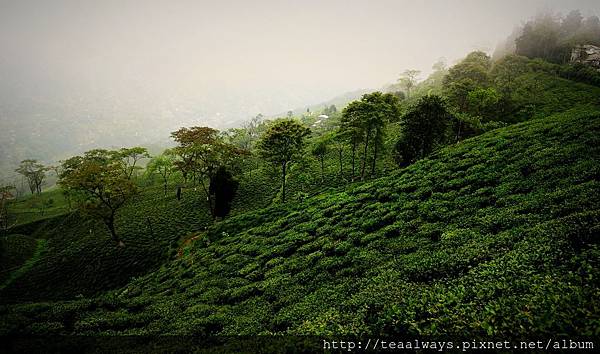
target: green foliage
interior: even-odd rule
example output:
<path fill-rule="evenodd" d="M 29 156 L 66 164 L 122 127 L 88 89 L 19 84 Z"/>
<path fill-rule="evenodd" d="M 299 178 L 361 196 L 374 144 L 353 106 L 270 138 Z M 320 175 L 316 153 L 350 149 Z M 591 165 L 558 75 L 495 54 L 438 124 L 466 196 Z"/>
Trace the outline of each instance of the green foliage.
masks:
<path fill-rule="evenodd" d="M 190 128 L 182 128 L 172 133 L 171 136 L 179 145 L 172 150 L 177 157 L 174 163 L 175 167 L 181 172 L 185 182 L 191 181 L 193 184 L 200 183 L 205 193 L 208 202 L 208 206 L 212 216 L 216 217 L 215 203 L 212 199 L 212 195 L 206 183 L 212 181 L 220 167 L 224 167 L 232 169 L 236 168 L 240 159 L 246 152 L 225 141 L 223 137 L 219 135 L 218 130 L 208 127 L 192 127 Z"/>
<path fill-rule="evenodd" d="M 27 159 L 22 161 L 19 166 L 15 171 L 23 176 L 27 179 L 31 194 L 35 193 L 40 194 L 43 183 L 46 176 L 46 168 L 44 165 L 33 159 Z"/>
<path fill-rule="evenodd" d="M 137 192 L 137 187 L 130 179 L 136 162 L 128 162 L 129 158 L 135 160 L 134 156 L 142 152 L 126 150 L 113 151 L 97 149 L 86 152 L 83 156 L 76 156 L 68 159 L 62 163 L 62 170 L 59 176 L 59 184 L 77 203 L 79 210 L 98 218 L 104 222 L 110 232 L 111 236 L 115 242 L 122 246 L 124 245 L 117 234 L 114 226 L 116 214 Z"/>
<path fill-rule="evenodd" d="M 120 335 L 271 334 L 350 335 L 368 334 L 465 335 L 479 337 L 491 334 L 510 339 L 526 336 L 545 336 L 557 333 L 588 335 L 597 334 L 600 311 L 597 231 L 600 208 L 598 174 L 600 112 L 592 108 L 578 108 L 547 118 L 537 119 L 489 132 L 437 152 L 432 159 L 424 159 L 386 177 L 311 197 L 301 203 L 272 206 L 235 216 L 209 227 L 182 250 L 182 255 L 157 270 L 92 299 L 2 306 L 0 334 L 116 334 Z"/>
<path fill-rule="evenodd" d="M 263 157 L 277 166 L 281 166 L 282 190 L 281 200 L 285 203 L 286 183 L 286 178 L 288 165 L 299 160 L 302 155 L 306 144 L 305 137 L 310 134 L 310 130 L 298 122 L 292 119 L 283 119 L 277 121 L 272 124 L 261 138 L 259 142 L 259 149 L 260 153 Z"/>
<path fill-rule="evenodd" d="M 378 158 L 381 153 L 385 135 L 385 129 L 388 122 L 396 122 L 400 117 L 400 110 L 398 104 L 398 98 L 392 94 L 384 94 L 380 92 L 376 92 L 363 95 L 360 101 L 353 101 L 343 110 L 340 131 L 340 135 L 347 138 L 352 148 L 352 180 L 355 176 L 355 157 L 358 149 L 362 144 L 360 179 L 364 180 L 369 155 L 371 155 L 371 175 L 374 175 Z M 371 148 L 372 152 L 368 149 Z"/>
<path fill-rule="evenodd" d="M 146 167 L 146 172 L 150 175 L 154 174 L 159 175 L 163 183 L 165 197 L 167 194 L 169 180 L 172 174 L 176 171 L 175 166 L 175 154 L 173 150 L 167 149 L 160 155 L 156 156 L 151 159 Z"/>
<path fill-rule="evenodd" d="M 397 162 L 401 165 L 407 165 L 430 154 L 436 148 L 445 142 L 448 127 L 452 117 L 447 110 L 441 97 L 437 96 L 424 96 L 419 101 L 403 118 L 403 135 L 398 141 L 395 146 Z"/>
<path fill-rule="evenodd" d="M 402 86 L 406 91 L 406 98 L 410 98 L 411 89 L 417 84 L 417 79 L 420 74 L 420 70 L 405 70 L 401 75 L 399 79 L 398 80 L 398 84 Z"/>

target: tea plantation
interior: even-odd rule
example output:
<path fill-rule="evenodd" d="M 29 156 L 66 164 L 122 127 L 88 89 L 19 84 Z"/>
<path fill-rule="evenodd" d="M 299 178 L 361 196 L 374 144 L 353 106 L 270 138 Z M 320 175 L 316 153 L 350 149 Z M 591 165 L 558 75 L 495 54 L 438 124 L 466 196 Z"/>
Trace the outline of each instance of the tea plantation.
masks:
<path fill-rule="evenodd" d="M 152 266 L 161 268 L 129 282 L 123 287 L 93 297 L 64 301 L 1 305 L 0 334 L 275 334 L 437 334 L 500 335 L 509 338 L 525 334 L 600 335 L 600 112 L 594 107 L 578 107 L 553 115 L 502 128 L 456 144 L 387 177 L 332 191 L 286 206 L 277 205 L 233 216 L 204 230 L 206 216 L 195 207 L 177 208 L 178 202 L 169 196 L 160 202 L 144 197 L 126 210 L 127 220 L 117 223 L 127 246 L 122 249 L 110 247 L 108 238 L 93 236 L 103 230 L 74 216 L 46 221 L 45 232 L 31 235 L 47 239 L 47 247 L 26 277 L 18 278 L 0 292 L 3 301 L 68 298 L 79 293 L 88 296 L 99 292 L 99 284 L 123 285 L 126 278 Z M 194 231 L 196 235 L 180 254 L 159 267 L 165 246 Z M 156 220 L 150 231 L 145 216 Z"/>
<path fill-rule="evenodd" d="M 139 196 L 118 215 L 117 228 L 126 246 L 117 248 L 110 238 L 105 225 L 98 221 L 75 213 L 66 213 L 66 207 L 58 216 L 37 218 L 33 222 L 22 224 L 14 228 L 14 232 L 30 236 L 9 235 L 6 240 L 9 244 L 7 251 L 8 258 L 3 257 L 1 280 L 8 279 L 0 288 L 0 300 L 8 303 L 15 302 L 66 299 L 92 295 L 105 290 L 125 285 L 132 276 L 139 276 L 153 270 L 176 254 L 180 239 L 206 227 L 211 222 L 202 192 L 189 189 L 184 191 L 182 199 L 178 201 L 174 192 L 164 196 L 160 186 L 142 188 Z M 44 249 L 26 271 L 18 270 L 18 266 L 34 253 L 36 240 L 44 242 Z M 247 209 L 260 206 L 259 201 L 237 200 L 233 212 L 238 213 Z M 22 206 L 18 205 L 17 211 L 21 212 Z"/>

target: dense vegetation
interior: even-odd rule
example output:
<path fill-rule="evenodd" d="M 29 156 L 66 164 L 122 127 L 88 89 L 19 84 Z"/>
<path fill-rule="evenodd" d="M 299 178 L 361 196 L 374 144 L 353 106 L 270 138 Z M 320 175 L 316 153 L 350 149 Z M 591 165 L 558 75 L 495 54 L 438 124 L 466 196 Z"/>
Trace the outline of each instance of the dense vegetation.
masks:
<path fill-rule="evenodd" d="M 207 333 L 240 334 L 285 332 L 311 334 L 376 332 L 425 334 L 430 333 L 483 334 L 558 333 L 594 334 L 597 330 L 596 322 L 600 317 L 598 289 L 599 272 L 596 233 L 600 201 L 598 197 L 600 114 L 597 110 L 580 108 L 495 131 L 439 151 L 434 158 L 424 160 L 381 179 L 352 186 L 344 191 L 325 193 L 298 204 L 273 207 L 232 217 L 199 233 L 174 261 L 118 290 L 90 300 L 3 306 L 4 332 L 43 333 Z"/>
<path fill-rule="evenodd" d="M 221 131 L 208 127 L 186 127 L 170 133 L 175 146 L 151 157 L 146 148 L 95 149 L 48 167 L 28 158 L 16 171 L 22 175 L 22 188 L 15 183 L 1 185 L 0 242 L 0 334 L 314 334 L 318 335 L 375 333 L 406 334 L 502 335 L 506 338 L 529 334 L 598 335 L 600 318 L 598 222 L 600 214 L 600 73 L 589 66 L 567 64 L 555 54 L 596 34 L 595 19 L 578 19 L 574 13 L 551 26 L 539 19 L 527 24 L 516 39 L 516 53 L 494 59 L 480 51 L 473 52 L 449 69 L 440 61 L 430 76 L 419 83 L 417 70 L 407 70 L 384 92 L 367 93 L 345 106 L 325 105 L 320 111 L 288 112 L 287 117 L 271 120 L 258 116 L 238 128 Z M 56 187 L 41 191 L 46 181 L 56 180 Z M 26 185 L 31 195 L 23 197 Z"/>

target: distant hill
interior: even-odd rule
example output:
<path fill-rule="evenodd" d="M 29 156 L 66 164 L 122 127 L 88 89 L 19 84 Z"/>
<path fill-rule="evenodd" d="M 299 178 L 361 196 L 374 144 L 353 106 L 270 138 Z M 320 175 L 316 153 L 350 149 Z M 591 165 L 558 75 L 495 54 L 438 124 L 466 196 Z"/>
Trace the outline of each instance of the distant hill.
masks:
<path fill-rule="evenodd" d="M 335 105 L 337 109 L 341 110 L 349 103 L 360 98 L 363 94 L 368 93 L 374 91 L 369 89 L 359 89 L 361 90 L 350 91 L 323 102 L 302 107 L 299 107 L 292 109 L 293 115 L 299 116 L 307 113 L 307 109 L 311 112 L 319 112 L 328 107 Z M 287 116 L 288 112 L 286 111 L 273 115 L 269 115 L 268 118 L 274 118 Z"/>

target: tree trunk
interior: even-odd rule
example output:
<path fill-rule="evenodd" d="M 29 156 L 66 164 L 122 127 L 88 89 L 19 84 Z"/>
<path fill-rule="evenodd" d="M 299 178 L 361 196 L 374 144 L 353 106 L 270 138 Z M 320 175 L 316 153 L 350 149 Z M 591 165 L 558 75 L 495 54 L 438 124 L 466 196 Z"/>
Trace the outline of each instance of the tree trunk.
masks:
<path fill-rule="evenodd" d="M 146 218 L 146 219 L 149 230 L 151 235 L 154 236 L 153 228 L 152 225 L 151 221 L 149 217 Z"/>
<path fill-rule="evenodd" d="M 370 133 L 370 128 L 368 131 L 367 129 L 365 143 L 362 159 L 361 168 L 361 181 L 364 180 L 364 176 L 365 172 L 366 162 L 368 150 L 368 146 Z"/>
<path fill-rule="evenodd" d="M 201 178 L 199 178 L 201 184 L 204 190 L 207 197 L 207 201 L 209 206 L 209 210 L 214 221 L 215 217 L 215 211 L 213 205 L 213 203 L 210 191 L 207 189 L 203 179 Z"/>
<path fill-rule="evenodd" d="M 121 247 L 125 246 L 121 239 L 118 236 L 115 229 L 114 220 L 114 212 L 112 212 L 110 216 L 104 220 L 106 225 L 109 230 L 112 239 Z"/>
<path fill-rule="evenodd" d="M 378 151 L 377 136 L 375 140 L 374 151 L 373 159 L 372 163 L 371 176 L 373 176 L 375 175 L 376 165 L 377 155 Z"/>
<path fill-rule="evenodd" d="M 286 168 L 287 162 L 283 162 L 282 165 L 282 202 L 285 203 L 286 199 Z"/>

